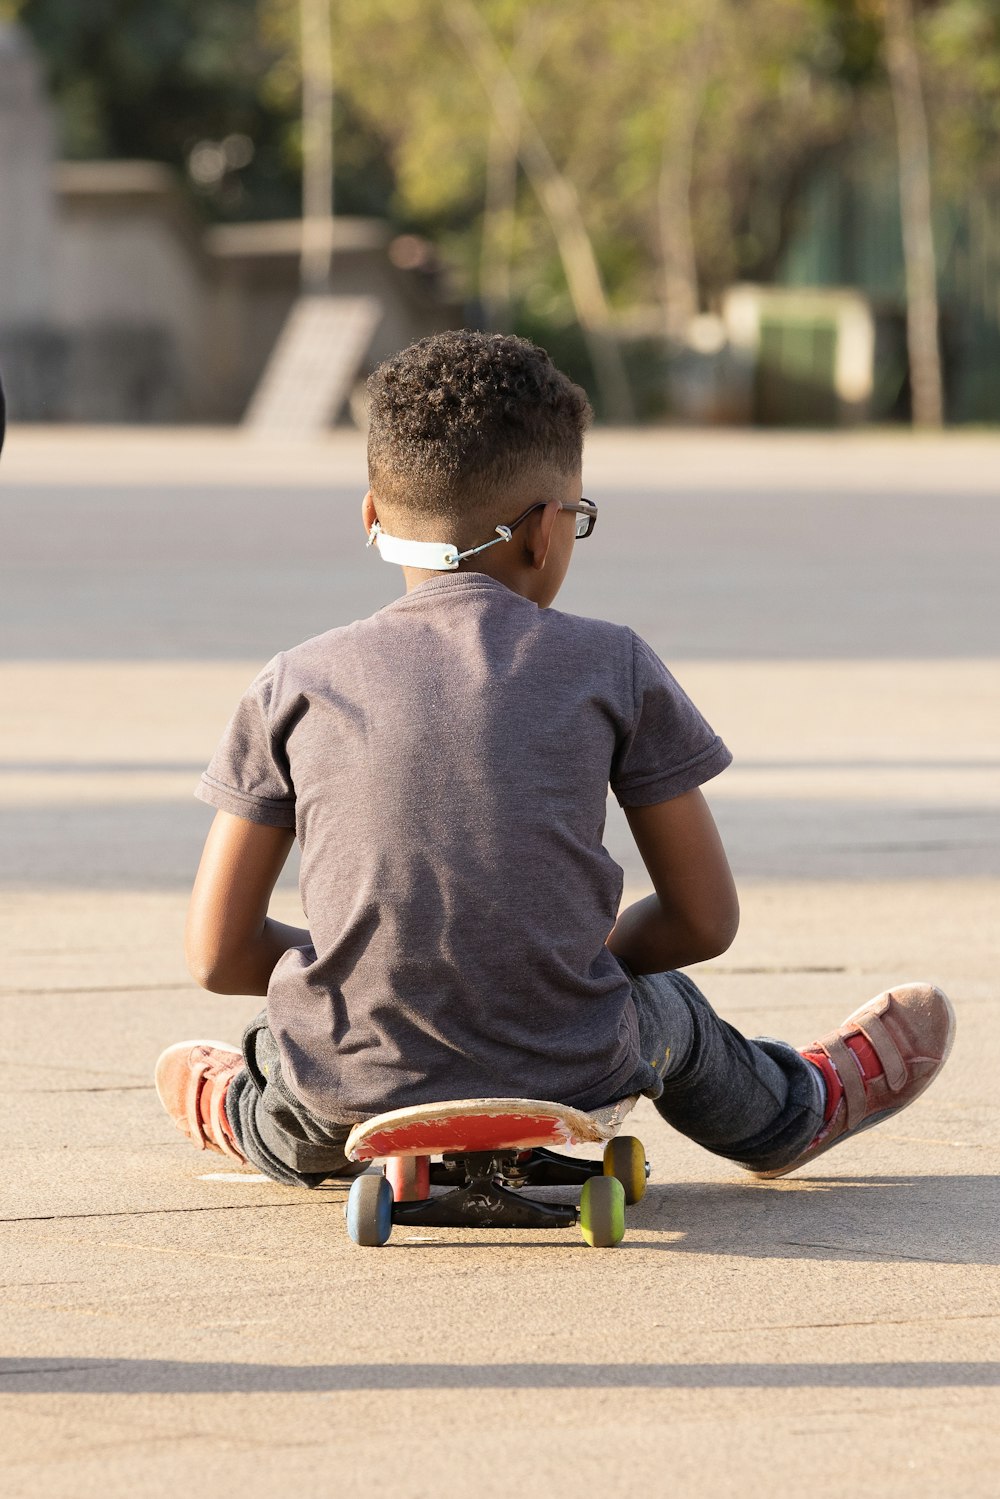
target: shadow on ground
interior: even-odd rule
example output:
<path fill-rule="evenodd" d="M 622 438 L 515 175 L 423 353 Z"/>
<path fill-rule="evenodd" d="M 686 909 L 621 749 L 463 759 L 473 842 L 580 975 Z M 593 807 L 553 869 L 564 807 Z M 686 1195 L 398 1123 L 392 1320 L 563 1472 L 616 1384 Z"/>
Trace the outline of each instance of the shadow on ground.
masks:
<path fill-rule="evenodd" d="M 932 865 L 937 878 L 1000 876 L 1000 814 L 991 806 L 971 805 L 959 807 L 877 803 L 836 798 L 826 800 L 733 798 L 718 803 L 714 810 L 735 872 L 740 879 L 892 880 L 925 878 Z M 191 798 L 4 807 L 0 812 L 0 887 L 80 889 L 82 848 L 86 850 L 87 887 L 189 891 L 211 817 L 210 810 L 193 798 L 201 767 L 189 769 Z M 610 804 L 605 840 L 609 852 L 622 865 L 627 883 L 646 885 L 648 878 L 619 809 Z M 290 864 L 282 883 L 290 884 L 295 865 Z M 50 772 L 54 784 L 65 772 Z"/>
<path fill-rule="evenodd" d="M 991 1175 L 934 1175 L 860 1176 L 789 1178 L 781 1182 L 653 1185 L 639 1205 L 629 1211 L 629 1243 L 636 1243 L 644 1228 L 673 1232 L 681 1237 L 657 1246 L 669 1251 L 771 1258 L 997 1265 L 1000 1261 L 1000 1241 L 995 1228 L 1000 1219 L 1000 1177 Z"/>
<path fill-rule="evenodd" d="M 731 1389 L 816 1387 L 833 1388 L 903 1388 L 992 1387 L 1000 1385 L 1000 1362 L 785 1363 L 651 1364 L 516 1363 L 481 1365 L 414 1363 L 303 1365 L 204 1363 L 168 1360 L 30 1359 L 0 1359 L 0 1393 L 143 1394 L 315 1393 L 417 1389 L 589 1389 L 598 1388 Z"/>
<path fill-rule="evenodd" d="M 1000 1264 L 1000 1242 L 995 1227 L 1000 1218 L 1000 1176 L 903 1175 L 807 1178 L 775 1182 L 651 1184 L 642 1202 L 627 1211 L 627 1236 L 619 1252 L 656 1250 L 668 1254 L 689 1253 L 777 1260 L 984 1265 Z M 455 1248 L 459 1238 L 471 1249 L 510 1247 L 511 1239 L 486 1232 L 430 1231 L 427 1238 L 408 1243 L 399 1227 L 389 1244 L 404 1253 Z M 514 1240 L 515 1247 L 589 1251 L 583 1243 L 568 1247 L 564 1238 L 529 1233 Z M 571 1191 L 538 1191 L 539 1198 L 573 1201 Z"/>
<path fill-rule="evenodd" d="M 900 1175 L 789 1179 L 777 1182 L 651 1184 L 642 1202 L 627 1211 L 627 1236 L 617 1254 L 648 1251 L 784 1261 L 799 1260 L 892 1264 L 919 1263 L 992 1266 L 1000 1263 L 1000 1177 L 991 1175 Z M 245 1201 L 246 1184 L 237 1185 L 236 1196 L 207 1203 L 202 1196 L 182 1206 L 27 1215 L 1 1220 L 15 1222 L 143 1218 L 179 1224 L 277 1213 L 275 1233 L 320 1234 L 326 1242 L 332 1212 L 340 1234 L 346 1183 L 332 1181 L 312 1192 L 283 1191 L 279 1201 Z M 382 1251 L 345 1247 L 352 1255 L 491 1250 L 592 1254 L 580 1238 L 568 1243 L 566 1234 L 464 1229 L 431 1230 L 408 1238 L 405 1226 L 398 1226 Z M 572 1189 L 538 1190 L 540 1200 L 576 1201 Z"/>

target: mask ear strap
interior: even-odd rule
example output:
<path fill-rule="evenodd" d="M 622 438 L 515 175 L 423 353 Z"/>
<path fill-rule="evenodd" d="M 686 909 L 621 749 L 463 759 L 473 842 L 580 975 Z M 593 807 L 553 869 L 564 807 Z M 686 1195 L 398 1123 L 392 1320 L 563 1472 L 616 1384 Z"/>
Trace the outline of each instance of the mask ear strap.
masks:
<path fill-rule="evenodd" d="M 383 560 L 401 565 L 436 571 L 451 571 L 458 569 L 459 557 L 457 548 L 453 543 L 423 542 L 391 536 L 383 531 L 377 520 L 371 527 L 367 547 L 376 546 Z"/>
<path fill-rule="evenodd" d="M 503 525 L 499 525 L 495 528 L 497 533 L 496 538 L 477 547 L 458 554 L 459 561 L 475 555 L 501 542 L 509 542 L 512 538 L 512 532 L 510 527 Z"/>
<path fill-rule="evenodd" d="M 434 571 L 452 571 L 457 569 L 461 561 L 501 542 L 509 542 L 512 538 L 511 528 L 504 525 L 496 526 L 496 538 L 461 554 L 453 543 L 423 542 L 390 536 L 382 530 L 380 523 L 376 519 L 369 532 L 366 547 L 376 546 L 383 560 L 401 565 L 411 566 Z"/>

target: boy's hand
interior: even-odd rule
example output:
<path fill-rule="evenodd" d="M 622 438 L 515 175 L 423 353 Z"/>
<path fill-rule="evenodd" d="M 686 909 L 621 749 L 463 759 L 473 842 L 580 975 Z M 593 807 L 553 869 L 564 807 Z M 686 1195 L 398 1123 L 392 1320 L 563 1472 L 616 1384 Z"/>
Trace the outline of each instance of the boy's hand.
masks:
<path fill-rule="evenodd" d="M 637 974 L 668 971 L 718 955 L 730 946 L 738 930 L 739 908 L 735 885 L 716 825 L 701 791 L 696 789 L 671 800 L 653 805 L 625 809 L 630 828 L 656 893 L 621 911 L 606 945 Z"/>
<path fill-rule="evenodd" d="M 217 993 L 266 996 L 270 976 L 280 956 L 289 949 L 311 943 L 309 931 L 274 921 L 266 916 L 271 895 L 295 838 L 293 830 L 256 824 L 219 810 L 210 828 L 190 901 L 185 936 L 185 953 L 190 974 L 202 987 Z"/>

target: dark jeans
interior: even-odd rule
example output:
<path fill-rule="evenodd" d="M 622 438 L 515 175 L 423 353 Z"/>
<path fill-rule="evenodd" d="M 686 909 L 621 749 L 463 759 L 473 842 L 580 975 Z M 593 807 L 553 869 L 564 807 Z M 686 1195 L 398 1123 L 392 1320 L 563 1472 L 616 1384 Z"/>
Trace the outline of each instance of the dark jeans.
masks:
<path fill-rule="evenodd" d="M 748 1040 L 721 1019 L 688 976 L 680 971 L 637 977 L 626 970 L 635 1002 L 643 1062 L 631 1092 L 644 1088 L 662 1117 L 678 1131 L 710 1151 L 750 1168 L 764 1170 L 787 1164 L 813 1139 L 822 1124 L 824 1096 L 819 1072 L 788 1044 L 768 1039 Z M 283 1183 L 313 1187 L 333 1175 L 352 1175 L 363 1168 L 350 1164 L 342 1151 L 351 1127 L 316 1119 L 295 1097 L 282 1078 L 279 1052 L 262 1013 L 249 1026 L 242 1042 L 246 1066 L 231 1083 L 225 1106 L 234 1134 L 246 1158 L 262 1172 Z M 662 1091 L 649 1086 L 648 1062 L 662 1081 Z"/>

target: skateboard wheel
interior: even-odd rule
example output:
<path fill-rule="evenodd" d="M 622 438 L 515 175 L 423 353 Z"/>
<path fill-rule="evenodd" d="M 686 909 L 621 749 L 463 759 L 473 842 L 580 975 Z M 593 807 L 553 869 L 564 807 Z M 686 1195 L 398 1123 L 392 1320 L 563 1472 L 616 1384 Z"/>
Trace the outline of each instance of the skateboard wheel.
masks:
<path fill-rule="evenodd" d="M 430 1160 L 429 1156 L 397 1157 L 388 1158 L 385 1165 L 385 1174 L 392 1190 L 394 1201 L 426 1200 L 430 1195 L 430 1183 L 429 1176 Z"/>
<path fill-rule="evenodd" d="M 380 1246 L 388 1240 L 391 1234 L 393 1197 L 392 1190 L 384 1175 L 366 1172 L 353 1180 L 348 1197 L 346 1212 L 348 1234 L 354 1243 L 364 1246 Z"/>
<path fill-rule="evenodd" d="M 625 1230 L 625 1190 L 621 1182 L 614 1176 L 594 1176 L 584 1183 L 580 1203 L 580 1226 L 584 1238 L 591 1247 L 613 1247 L 623 1239 Z"/>
<path fill-rule="evenodd" d="M 610 1140 L 605 1146 L 603 1158 L 604 1176 L 616 1178 L 624 1188 L 626 1204 L 632 1205 L 640 1201 L 645 1192 L 647 1173 L 645 1153 L 641 1143 L 635 1136 L 623 1135 Z"/>

